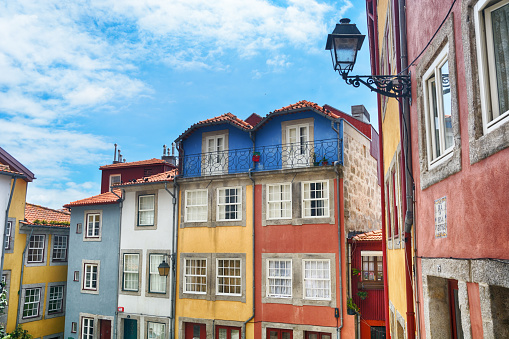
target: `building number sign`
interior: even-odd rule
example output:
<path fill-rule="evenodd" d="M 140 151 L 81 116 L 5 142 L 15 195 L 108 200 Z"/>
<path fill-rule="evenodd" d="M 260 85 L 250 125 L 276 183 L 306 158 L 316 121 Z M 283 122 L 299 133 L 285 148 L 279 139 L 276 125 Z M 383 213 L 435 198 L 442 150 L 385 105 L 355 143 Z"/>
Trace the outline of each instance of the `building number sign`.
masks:
<path fill-rule="evenodd" d="M 446 200 L 445 196 L 441 198 L 434 201 L 434 205 L 435 229 L 435 238 L 447 238 L 447 215 Z"/>

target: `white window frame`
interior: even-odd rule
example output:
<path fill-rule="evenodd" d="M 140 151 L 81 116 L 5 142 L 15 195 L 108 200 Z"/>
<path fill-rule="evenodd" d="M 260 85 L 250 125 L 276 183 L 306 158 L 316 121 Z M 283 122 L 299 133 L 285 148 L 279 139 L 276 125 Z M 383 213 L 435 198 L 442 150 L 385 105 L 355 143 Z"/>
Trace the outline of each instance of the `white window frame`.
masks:
<path fill-rule="evenodd" d="M 11 248 L 10 241 L 11 243 L 12 228 L 13 222 L 9 220 L 8 222 L 7 220 L 7 224 L 5 232 L 4 241 L 4 249 L 6 250 L 10 250 Z"/>
<path fill-rule="evenodd" d="M 267 220 L 292 219 L 292 187 L 291 183 L 283 183 L 281 184 L 267 184 L 266 189 L 267 190 L 266 197 Z M 279 199 L 271 200 L 270 189 L 278 187 L 279 189 L 277 193 L 279 195 Z M 282 197 L 283 193 L 283 187 L 287 187 L 289 190 L 289 199 L 285 199 Z M 279 216 L 271 217 L 271 211 L 275 211 L 273 210 L 279 211 Z M 288 210 L 282 208 L 284 204 L 289 204 Z M 279 209 L 275 207 L 279 204 Z M 287 216 L 283 217 L 283 214 L 287 214 Z"/>
<path fill-rule="evenodd" d="M 242 197 L 243 192 L 242 191 L 242 187 L 226 187 L 222 188 L 217 188 L 217 204 L 216 221 L 238 221 L 242 220 Z M 236 194 L 237 200 L 235 203 L 225 203 L 227 202 L 221 203 L 220 198 L 221 192 L 226 192 L 226 190 L 232 190 L 236 190 Z M 236 214 L 237 218 L 233 219 L 226 219 L 226 206 L 237 206 Z M 225 216 L 222 219 L 221 216 Z"/>
<path fill-rule="evenodd" d="M 34 263 L 44 263 L 45 261 L 45 253 L 46 235 L 44 234 L 34 234 L 30 237 L 29 244 L 27 254 L 27 263 L 31 264 Z M 34 254 L 37 255 L 37 259 L 40 255 L 41 260 L 33 260 L 34 251 L 38 252 Z M 38 239 L 42 239 L 42 241 L 40 240 L 35 240 L 36 238 Z M 34 245 L 39 245 L 35 248 Z M 32 259 L 30 259 L 31 257 L 32 255 Z M 34 241 L 31 240 L 34 239 Z"/>
<path fill-rule="evenodd" d="M 332 293 L 331 286 L 331 259 L 302 259 L 302 283 L 303 299 L 310 300 L 331 300 Z M 328 263 L 328 279 L 322 278 L 314 278 L 310 277 L 306 278 L 306 262 L 319 262 Z M 309 281 L 325 282 L 327 286 L 328 290 L 329 298 L 313 296 L 309 297 L 306 296 L 308 288 L 307 289 L 306 282 Z M 320 287 L 316 287 L 313 289 L 320 289 Z"/>
<path fill-rule="evenodd" d="M 197 258 L 192 257 L 184 259 L 184 267 L 183 274 L 184 272 L 183 289 L 183 293 L 196 294 L 207 294 L 207 282 L 208 264 L 206 258 Z M 192 279 L 195 278 L 205 278 L 205 291 L 195 291 L 187 289 L 188 283 L 188 279 Z M 189 265 L 196 261 L 205 262 L 205 274 L 187 273 L 187 269 Z M 199 285 L 190 281 L 189 285 L 193 286 L 197 286 Z M 199 267 L 199 269 L 203 269 L 203 267 Z M 197 268 L 197 266 L 191 266 Z"/>
<path fill-rule="evenodd" d="M 96 263 L 85 263 L 83 266 L 83 290 L 96 291 L 98 291 L 99 275 L 99 265 Z M 93 277 L 94 271 L 94 267 L 95 269 L 96 277 L 95 281 L 96 283 L 96 287 L 93 287 L 93 283 L 94 281 Z M 90 279 L 87 278 L 87 274 L 90 274 Z M 90 268 L 90 273 L 89 271 Z"/>
<path fill-rule="evenodd" d="M 160 263 L 164 260 L 165 256 L 165 254 L 157 253 L 150 253 L 148 254 L 149 258 L 149 272 L 148 291 L 149 293 L 166 294 L 167 290 L 166 283 L 167 285 L 167 277 L 163 276 L 160 276 L 159 273 L 158 267 Z M 152 289 L 152 285 L 153 279 L 159 279 L 164 280 L 164 289 L 165 290 L 161 291 L 155 289 Z M 156 266 L 152 264 L 152 258 L 154 257 L 159 257 L 162 259 L 157 261 L 157 266 Z"/>
<path fill-rule="evenodd" d="M 22 317 L 24 319 L 36 318 L 39 317 L 40 313 L 41 299 L 41 295 L 42 289 L 38 287 L 36 288 L 26 288 L 24 292 L 23 300 Z M 28 305 L 26 304 L 35 305 L 35 306 L 36 307 L 31 310 L 36 310 L 36 313 L 29 316 L 25 316 L 25 305 Z M 27 302 L 26 298 L 29 291 L 34 291 L 38 293 L 33 295 L 35 296 L 37 300 L 31 301 Z"/>
<path fill-rule="evenodd" d="M 109 182 L 110 192 L 112 189 L 112 185 L 115 183 L 121 183 L 121 174 L 111 174 L 109 177 Z M 116 181 L 114 182 L 113 178 L 117 178 L 118 176 L 118 181 Z"/>
<path fill-rule="evenodd" d="M 242 296 L 243 287 L 242 270 L 242 259 L 238 258 L 216 258 L 216 295 L 237 296 Z M 219 274 L 220 269 L 225 267 L 220 265 L 220 261 L 233 261 L 239 263 L 238 267 L 239 275 L 232 275 L 224 274 Z M 239 287 L 239 293 L 224 292 L 220 292 L 220 286 L 228 286 L 229 289 Z M 232 279 L 240 279 L 240 285 L 231 284 Z M 231 283 L 225 284 L 221 284 L 222 279 L 224 279 L 223 281 L 227 280 Z M 235 271 L 238 268 L 234 268 Z"/>
<path fill-rule="evenodd" d="M 289 168 L 306 167 L 310 166 L 311 150 L 312 149 L 311 144 L 310 135 L 311 123 L 303 123 L 301 124 L 297 124 L 286 126 L 286 138 L 284 148 L 286 155 L 285 163 L 283 168 Z M 295 142 L 291 142 L 290 137 L 290 130 L 296 129 L 296 138 Z M 300 133 L 302 128 L 306 129 L 305 135 Z M 303 142 L 302 139 L 306 139 Z"/>
<path fill-rule="evenodd" d="M 65 286 L 63 285 L 56 285 L 54 286 L 48 286 L 48 314 L 54 314 L 61 313 L 64 311 L 63 307 L 64 303 L 65 291 Z M 59 302 L 60 306 L 58 309 L 51 309 L 52 302 Z M 53 295 L 51 290 L 57 290 L 55 289 L 59 289 L 62 291 L 58 292 L 53 291 Z"/>
<path fill-rule="evenodd" d="M 68 235 L 56 235 L 56 234 L 52 236 L 53 247 L 52 252 L 52 261 L 57 262 L 66 262 L 67 260 L 68 239 Z M 57 238 L 60 238 L 65 239 L 65 246 L 62 247 L 57 241 Z M 60 251 L 64 254 L 62 258 L 55 255 L 55 251 Z M 57 245 L 58 244 L 61 246 L 57 247 Z"/>
<path fill-rule="evenodd" d="M 81 320 L 81 339 L 94 339 L 95 325 L 95 320 L 94 318 L 86 317 L 82 317 Z M 90 330 L 92 330 L 92 333 L 90 333 Z M 87 330 L 85 334 L 85 329 Z"/>
<path fill-rule="evenodd" d="M 138 292 L 140 289 L 140 285 L 139 281 L 140 275 L 140 254 L 138 253 L 124 253 L 123 256 L 123 273 L 122 290 L 125 291 L 134 292 Z M 126 274 L 132 274 L 137 276 L 137 277 L 136 281 L 137 285 L 136 289 L 134 289 L 126 288 Z M 126 257 L 128 256 L 132 256 L 136 257 L 137 269 L 132 271 L 126 270 Z"/>
<path fill-rule="evenodd" d="M 292 260 L 290 259 L 267 259 L 266 264 L 266 277 L 267 275 L 266 284 L 266 291 L 267 297 L 274 298 L 292 298 L 293 290 L 293 283 L 292 279 L 293 275 Z M 283 262 L 287 265 L 286 269 L 290 268 L 289 269 L 289 276 L 271 275 L 271 271 L 270 264 L 272 262 L 279 262 L 279 263 Z M 288 294 L 279 293 L 279 294 L 275 293 L 271 293 L 271 289 L 276 287 L 277 280 L 282 280 L 290 282 L 290 293 Z M 280 286 L 284 286 L 281 283 Z"/>
<path fill-rule="evenodd" d="M 503 112 L 499 112 L 497 86 L 495 70 L 495 61 L 493 49 L 493 34 L 491 24 L 491 12 L 509 3 L 509 0 L 504 0 L 490 6 L 486 6 L 492 1 L 488 0 L 481 0 L 474 6 L 474 18 L 478 60 L 481 104 L 483 128 L 483 133 L 486 134 L 501 126 L 509 120 L 509 111 Z M 498 116 L 490 121 L 489 120 L 490 111 L 492 111 L 493 115 L 498 114 Z"/>
<path fill-rule="evenodd" d="M 301 186 L 302 190 L 302 218 L 320 218 L 329 217 L 330 213 L 329 185 L 329 180 L 323 180 L 321 181 L 316 181 L 302 182 Z M 323 198 L 306 198 L 306 187 L 309 187 L 309 196 L 311 196 L 311 184 L 317 184 L 319 183 L 324 184 L 323 194 Z M 309 215 L 305 212 L 313 210 L 312 209 L 311 205 L 308 209 L 307 204 L 315 201 L 324 201 L 324 215 L 319 215 L 313 216 L 309 214 Z"/>
<path fill-rule="evenodd" d="M 86 228 L 84 236 L 88 239 L 100 239 L 101 237 L 102 216 L 101 213 L 95 212 L 89 212 L 91 213 L 86 213 Z M 90 217 L 94 217 L 94 219 L 91 226 L 90 222 Z M 89 230 L 91 230 L 92 235 L 89 235 Z M 98 217 L 98 226 L 97 224 L 96 217 Z M 97 235 L 95 235 L 96 231 L 97 229 Z"/>
<path fill-rule="evenodd" d="M 204 156 L 203 169 L 205 173 L 202 175 L 209 175 L 228 174 L 228 157 L 227 134 L 218 134 L 216 135 L 205 136 L 205 143 L 204 148 L 205 152 Z M 214 141 L 214 150 L 209 150 L 209 143 L 210 139 Z M 219 149 L 217 141 L 222 138 L 222 150 Z M 218 157 L 215 159 L 213 158 Z"/>
<path fill-rule="evenodd" d="M 195 190 L 185 190 L 185 222 L 207 222 L 208 218 L 208 189 L 197 189 Z M 205 210 L 205 219 L 191 219 L 189 211 L 196 209 L 198 210 L 204 208 Z M 199 203 L 191 204 L 189 200 L 193 198 L 189 196 L 194 194 L 205 194 L 205 204 L 197 204 Z"/>
<path fill-rule="evenodd" d="M 164 323 L 157 322 L 151 321 L 147 321 L 147 339 L 165 339 L 166 337 L 166 324 Z M 154 330 L 153 326 L 151 329 L 151 325 L 155 325 L 159 327 L 162 327 L 162 335 L 151 335 L 150 330 L 154 331 Z"/>
<path fill-rule="evenodd" d="M 445 122 L 442 97 L 442 82 L 437 79 L 441 79 L 440 74 L 440 68 L 447 62 L 449 62 L 448 53 L 449 46 L 446 44 L 428 69 L 424 74 L 422 82 L 423 90 L 423 98 L 425 113 L 426 137 L 426 143 L 428 159 L 428 163 L 431 168 L 441 163 L 452 155 L 455 146 L 454 135 L 452 144 L 449 148 L 445 149 Z M 435 77 L 435 81 L 436 95 L 439 125 L 439 144 L 441 155 L 436 155 L 436 148 L 434 118 L 434 113 L 432 107 L 432 91 L 430 87 L 429 78 L 434 75 Z M 451 113 L 451 120 L 452 118 L 452 111 Z"/>
<path fill-rule="evenodd" d="M 154 226 L 155 224 L 155 215 L 156 195 L 154 194 L 141 194 L 143 195 L 138 195 L 138 199 L 137 224 L 139 226 Z M 141 221 L 141 217 L 140 217 L 142 212 L 152 212 L 152 223 L 142 224 Z M 152 197 L 153 201 L 152 208 L 144 209 L 141 208 L 141 202 L 142 198 L 146 198 L 147 197 Z"/>

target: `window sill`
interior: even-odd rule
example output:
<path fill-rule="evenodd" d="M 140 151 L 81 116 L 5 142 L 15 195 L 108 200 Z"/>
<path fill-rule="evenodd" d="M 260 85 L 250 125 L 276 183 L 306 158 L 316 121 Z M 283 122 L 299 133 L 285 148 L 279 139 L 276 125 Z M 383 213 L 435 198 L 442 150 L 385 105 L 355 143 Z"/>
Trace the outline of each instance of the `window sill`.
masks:
<path fill-rule="evenodd" d="M 383 281 L 360 281 L 359 283 L 358 281 L 357 287 L 358 289 L 367 290 L 383 290 L 384 286 Z"/>

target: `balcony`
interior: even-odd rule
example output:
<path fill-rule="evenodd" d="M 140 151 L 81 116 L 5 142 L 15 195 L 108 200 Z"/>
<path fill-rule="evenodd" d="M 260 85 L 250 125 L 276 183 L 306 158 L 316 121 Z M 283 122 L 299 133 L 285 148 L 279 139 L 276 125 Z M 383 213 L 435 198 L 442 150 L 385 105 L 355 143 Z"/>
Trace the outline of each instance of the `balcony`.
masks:
<path fill-rule="evenodd" d="M 256 147 L 254 152 L 252 148 L 235 149 L 197 154 L 186 155 L 181 158 L 181 172 L 184 177 L 193 177 L 245 173 L 251 168 L 253 172 L 300 168 L 319 166 L 333 165 L 334 162 L 339 160 L 340 164 L 343 164 L 343 143 L 341 138 L 338 145 L 338 139 L 328 139 L 305 142 L 301 142 L 289 144 Z"/>

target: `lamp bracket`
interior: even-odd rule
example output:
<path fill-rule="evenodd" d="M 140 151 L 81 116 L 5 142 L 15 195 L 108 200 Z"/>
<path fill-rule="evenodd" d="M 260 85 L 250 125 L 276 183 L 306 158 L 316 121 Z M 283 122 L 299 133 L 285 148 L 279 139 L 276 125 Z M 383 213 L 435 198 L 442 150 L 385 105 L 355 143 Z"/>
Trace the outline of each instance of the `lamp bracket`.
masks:
<path fill-rule="evenodd" d="M 411 79 L 410 75 L 371 75 L 361 76 L 357 75 L 349 77 L 347 72 L 342 72 L 342 76 L 346 83 L 355 87 L 359 87 L 361 83 L 376 92 L 384 96 L 396 98 L 411 97 Z"/>

